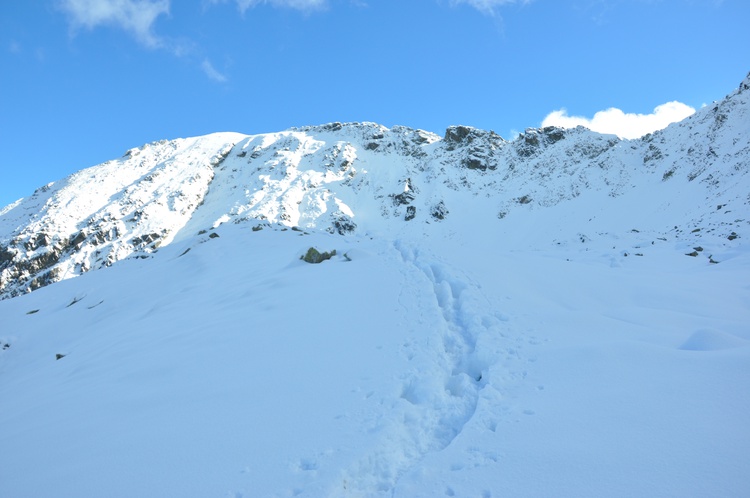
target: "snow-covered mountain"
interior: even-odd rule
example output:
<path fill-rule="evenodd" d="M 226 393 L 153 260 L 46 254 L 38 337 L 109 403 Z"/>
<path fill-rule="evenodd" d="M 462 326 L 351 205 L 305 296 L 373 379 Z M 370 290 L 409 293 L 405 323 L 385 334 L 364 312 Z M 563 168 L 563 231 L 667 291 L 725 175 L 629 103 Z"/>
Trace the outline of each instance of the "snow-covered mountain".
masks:
<path fill-rule="evenodd" d="M 366 123 L 330 124 L 255 136 L 227 133 L 150 144 L 46 186 L 0 211 L 0 455 L 0 496 L 249 497 L 747 496 L 750 492 L 750 430 L 750 253 L 746 244 L 750 215 L 750 75 L 733 93 L 681 122 L 638 140 L 621 140 L 582 129 L 530 129 L 512 141 L 478 129 L 455 125 L 440 136 L 419 130 Z M 331 257 L 318 265 L 302 261 L 311 246 Z"/>
<path fill-rule="evenodd" d="M 468 217 L 485 219 L 485 230 L 504 231 L 505 219 L 588 198 L 614 199 L 597 203 L 597 213 L 582 214 L 575 231 L 593 237 L 587 215 L 600 217 L 596 230 L 646 229 L 656 237 L 678 237 L 692 245 L 701 237 L 687 235 L 696 229 L 716 236 L 714 244 L 742 231 L 736 212 L 747 205 L 750 122 L 748 79 L 723 101 L 707 106 L 682 122 L 637 140 L 624 140 L 583 129 L 529 129 L 510 143 L 492 132 L 461 126 L 450 127 L 443 136 L 398 126 L 390 129 L 371 123 L 331 124 L 252 136 L 228 133 L 153 143 L 127 152 L 123 157 L 81 171 L 61 181 L 51 183 L 0 211 L 0 296 L 9 297 L 131 257 L 145 257 L 160 247 L 229 222 L 263 223 L 343 234 L 417 235 L 435 231 L 428 225 L 443 224 L 458 232 Z M 612 215 L 628 221 L 631 225 L 610 224 Z M 725 243 L 714 249 L 719 252 L 733 245 Z M 538 242 L 549 242 L 555 237 L 541 237 Z"/>

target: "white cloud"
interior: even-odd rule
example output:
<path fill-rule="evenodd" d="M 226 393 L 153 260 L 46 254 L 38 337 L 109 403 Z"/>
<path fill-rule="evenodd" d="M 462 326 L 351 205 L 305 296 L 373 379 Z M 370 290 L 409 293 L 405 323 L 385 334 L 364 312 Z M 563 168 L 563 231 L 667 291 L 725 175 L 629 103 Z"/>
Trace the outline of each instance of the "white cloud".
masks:
<path fill-rule="evenodd" d="M 201 65 L 201 68 L 208 77 L 213 80 L 219 82 L 227 82 L 227 77 L 216 69 L 208 59 L 204 59 Z"/>
<path fill-rule="evenodd" d="M 693 114 L 695 109 L 685 104 L 675 101 L 657 106 L 652 114 L 644 114 L 626 113 L 619 109 L 613 108 L 597 112 L 591 119 L 579 116 L 568 116 L 565 109 L 554 111 L 545 117 L 542 123 L 542 127 L 553 126 L 565 128 L 573 128 L 580 125 L 600 133 L 614 134 L 622 138 L 633 139 L 666 127 L 672 123 L 680 121 Z"/>
<path fill-rule="evenodd" d="M 132 34 L 139 42 L 148 47 L 158 47 L 162 45 L 162 41 L 153 31 L 153 26 L 156 20 L 161 14 L 169 14 L 170 0 L 61 0 L 59 6 L 70 16 L 73 27 L 83 27 L 89 29 L 104 25 L 109 26 L 116 26 Z"/>
<path fill-rule="evenodd" d="M 261 4 L 268 4 L 274 7 L 282 7 L 295 9 L 304 11 L 308 11 L 323 8 L 326 4 L 328 0 L 233 0 L 237 5 L 239 10 L 243 13 L 250 8 L 254 7 Z M 210 0 L 211 3 L 224 3 L 229 0 Z"/>
<path fill-rule="evenodd" d="M 451 5 L 467 4 L 485 14 L 494 15 L 496 8 L 506 5 L 519 3 L 524 4 L 530 3 L 533 0 L 450 0 Z"/>

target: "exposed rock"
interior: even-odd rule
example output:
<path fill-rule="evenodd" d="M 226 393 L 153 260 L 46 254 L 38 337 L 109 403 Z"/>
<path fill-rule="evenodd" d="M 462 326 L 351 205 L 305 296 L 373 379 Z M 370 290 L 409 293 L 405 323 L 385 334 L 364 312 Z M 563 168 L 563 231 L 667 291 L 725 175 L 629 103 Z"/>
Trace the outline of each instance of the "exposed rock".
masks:
<path fill-rule="evenodd" d="M 77 250 L 81 248 L 82 243 L 86 240 L 86 233 L 83 231 L 81 231 L 73 237 L 70 241 L 69 245 L 73 247 Z"/>
<path fill-rule="evenodd" d="M 326 131 L 330 131 L 334 132 L 336 131 L 340 131 L 343 127 L 342 123 L 338 122 L 335 122 L 324 125 L 323 124 L 320 128 Z"/>
<path fill-rule="evenodd" d="M 527 158 L 534 156 L 539 150 L 540 143 L 538 135 L 535 130 L 527 130 L 527 132 L 520 135 L 516 141 L 516 149 L 517 153 L 520 157 Z"/>
<path fill-rule="evenodd" d="M 140 236 L 134 237 L 131 241 L 134 246 L 139 247 L 145 246 L 150 244 L 160 239 L 161 239 L 161 235 L 157 233 L 151 233 Z"/>
<path fill-rule="evenodd" d="M 469 169 L 477 170 L 486 171 L 488 167 L 488 165 L 483 158 L 480 158 L 476 156 L 469 156 L 462 161 L 462 164 Z"/>
<path fill-rule="evenodd" d="M 331 258 L 337 254 L 335 249 L 329 252 L 321 252 L 314 247 L 310 247 L 307 251 L 305 255 L 301 256 L 300 259 L 308 263 L 314 264 L 318 264 L 322 262 Z"/>
<path fill-rule="evenodd" d="M 651 145 L 650 143 L 646 154 L 645 154 L 643 158 L 643 163 L 645 164 L 651 161 L 663 159 L 664 156 L 661 150 L 657 146 L 652 143 Z"/>
<path fill-rule="evenodd" d="M 6 247 L 0 245 L 0 270 L 1 270 L 8 266 L 9 263 L 12 262 L 15 255 L 15 253 L 10 251 L 10 248 Z"/>
<path fill-rule="evenodd" d="M 356 230 L 357 225 L 346 215 L 341 214 L 333 220 L 332 225 L 336 232 L 340 235 L 344 235 L 352 232 Z"/>
<path fill-rule="evenodd" d="M 410 189 L 400 194 L 393 195 L 393 201 L 396 206 L 403 205 L 407 205 L 414 201 L 415 197 L 414 193 Z"/>
<path fill-rule="evenodd" d="M 52 241 L 51 237 L 45 233 L 41 232 L 31 237 L 28 241 L 23 244 L 24 248 L 28 251 L 33 251 L 41 247 L 45 247 L 49 245 Z"/>
<path fill-rule="evenodd" d="M 539 154 L 542 150 L 559 142 L 567 138 L 567 133 L 564 129 L 552 126 L 539 129 L 528 129 L 518 137 L 514 143 L 517 154 L 521 157 L 525 158 L 529 158 Z M 600 147 L 595 147 L 595 149 L 599 149 L 597 154 L 602 152 Z M 591 153 L 585 155 L 591 156 Z"/>
<path fill-rule="evenodd" d="M 443 220 L 447 216 L 449 212 L 446 207 L 442 200 L 432 207 L 430 211 L 430 215 L 436 220 Z"/>
<path fill-rule="evenodd" d="M 465 126 L 451 126 L 446 129 L 444 140 L 446 150 L 453 151 L 465 146 L 472 145 L 471 152 L 475 153 L 480 150 L 485 153 L 502 146 L 505 142 L 502 138 L 493 131 L 487 131 Z"/>
<path fill-rule="evenodd" d="M 743 91 L 750 90 L 750 72 L 746 77 L 741 83 L 739 87 L 739 93 L 742 93 Z"/>
<path fill-rule="evenodd" d="M 457 144 L 462 142 L 466 140 L 470 143 L 473 140 L 472 133 L 475 129 L 470 127 L 464 126 L 451 126 L 446 129 L 444 141 L 449 144 Z"/>
<path fill-rule="evenodd" d="M 31 273 L 36 273 L 49 268 L 55 264 L 60 260 L 62 253 L 62 249 L 57 246 L 51 246 L 47 251 L 24 262 L 18 262 L 17 267 L 22 270 L 25 270 Z"/>
<path fill-rule="evenodd" d="M 45 273 L 39 274 L 28 282 L 28 287 L 29 291 L 33 291 L 45 286 L 49 285 L 58 281 L 60 277 L 62 272 L 59 268 L 53 268 Z"/>
<path fill-rule="evenodd" d="M 416 207 L 414 206 L 407 206 L 406 211 L 405 217 L 405 221 L 409 221 L 415 218 L 416 214 Z"/>
<path fill-rule="evenodd" d="M 547 143 L 553 144 L 565 138 L 565 133 L 564 129 L 558 127 L 550 126 L 542 129 L 542 131 L 546 137 Z"/>

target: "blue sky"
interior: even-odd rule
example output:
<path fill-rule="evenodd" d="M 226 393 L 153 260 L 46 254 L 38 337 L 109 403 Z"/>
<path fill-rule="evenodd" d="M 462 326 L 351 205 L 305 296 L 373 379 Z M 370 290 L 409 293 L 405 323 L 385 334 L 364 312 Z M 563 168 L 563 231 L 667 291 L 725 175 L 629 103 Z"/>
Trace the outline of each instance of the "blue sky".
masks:
<path fill-rule="evenodd" d="M 736 87 L 750 70 L 749 40 L 750 4 L 747 0 L 114 0 L 35 0 L 0 2 L 0 207 L 29 194 L 36 188 L 86 167 L 120 156 L 127 149 L 153 141 L 231 130 L 251 134 L 335 121 L 373 121 L 389 126 L 400 124 L 440 133 L 453 123 L 494 130 L 508 139 L 520 130 L 573 116 L 589 119 L 611 107 L 630 114 L 652 114 L 659 105 L 666 115 L 677 115 L 719 99 Z"/>

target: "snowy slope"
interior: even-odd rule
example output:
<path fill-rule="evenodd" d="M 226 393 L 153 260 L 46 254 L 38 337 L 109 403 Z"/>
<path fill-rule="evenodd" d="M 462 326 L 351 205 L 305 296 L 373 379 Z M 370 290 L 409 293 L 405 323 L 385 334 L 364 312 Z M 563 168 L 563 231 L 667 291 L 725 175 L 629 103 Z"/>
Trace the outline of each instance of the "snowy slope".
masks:
<path fill-rule="evenodd" d="M 255 136 L 225 134 L 152 144 L 48 186 L 0 211 L 0 263 L 5 295 L 0 312 L 0 496 L 434 497 L 439 496 L 747 496 L 750 492 L 750 432 L 746 426 L 750 406 L 750 256 L 744 243 L 749 219 L 750 78 L 729 97 L 654 135 L 629 142 L 583 130 L 529 130 L 511 143 L 482 130 L 453 126 L 442 138 L 427 132 L 367 124 L 334 124 Z M 311 246 L 337 254 L 317 266 L 299 260 Z"/>
<path fill-rule="evenodd" d="M 0 382 L 0 496 L 314 496 L 745 496 L 749 488 L 747 412 L 750 408 L 750 297 L 747 253 L 715 266 L 662 247 L 613 267 L 585 251 L 516 251 L 476 244 L 492 239 L 489 234 L 432 248 L 396 241 L 264 229 L 234 224 L 170 245 L 148 260 L 134 259 L 0 303 L 3 325 Z M 309 265 L 298 258 L 311 244 L 339 254 L 319 265 Z"/>

